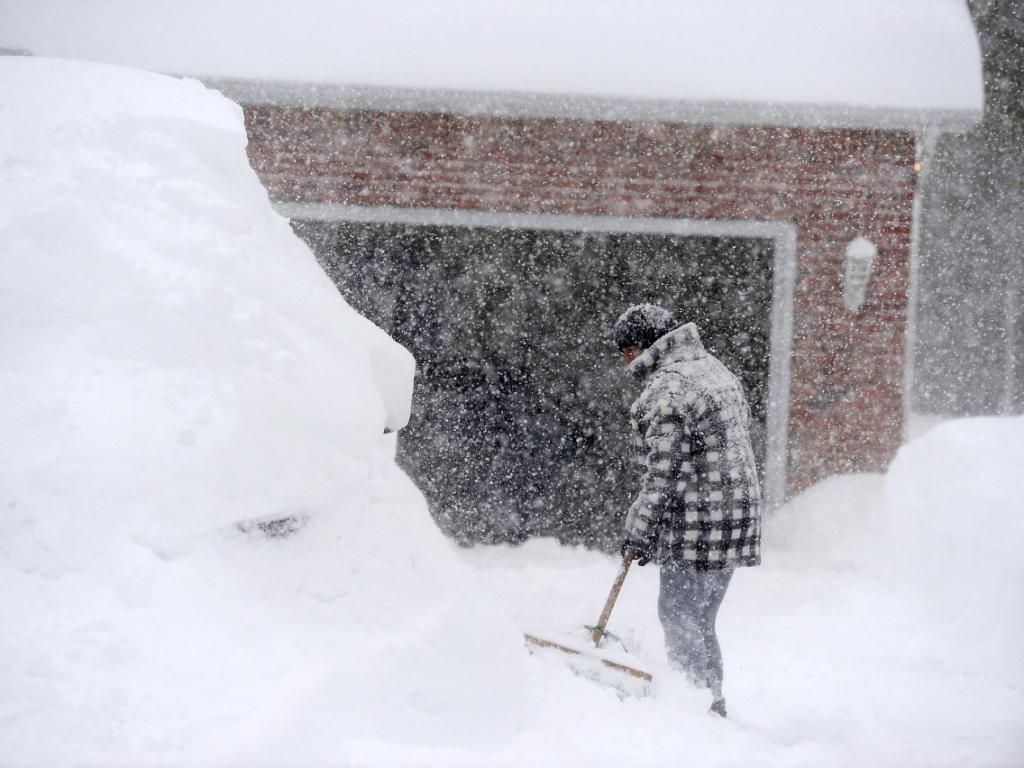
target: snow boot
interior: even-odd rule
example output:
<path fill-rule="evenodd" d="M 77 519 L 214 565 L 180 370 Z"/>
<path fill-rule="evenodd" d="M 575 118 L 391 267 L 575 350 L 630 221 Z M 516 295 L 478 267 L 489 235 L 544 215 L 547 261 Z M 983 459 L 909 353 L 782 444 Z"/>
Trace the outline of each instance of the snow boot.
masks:
<path fill-rule="evenodd" d="M 724 697 L 714 700 L 710 708 L 709 713 L 713 713 L 725 718 L 727 717 L 726 706 Z"/>

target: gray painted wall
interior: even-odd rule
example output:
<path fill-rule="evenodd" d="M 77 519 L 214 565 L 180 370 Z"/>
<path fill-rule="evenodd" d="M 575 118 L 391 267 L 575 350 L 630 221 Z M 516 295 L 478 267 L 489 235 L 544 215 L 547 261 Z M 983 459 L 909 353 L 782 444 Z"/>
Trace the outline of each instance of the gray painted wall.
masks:
<path fill-rule="evenodd" d="M 918 412 L 955 416 L 1024 413 L 1024 161 L 1024 4 L 1017 0 L 971 0 L 970 5 L 984 55 L 986 102 L 984 122 L 968 134 L 942 136 L 925 160 L 927 165 L 923 193 L 912 409 Z"/>

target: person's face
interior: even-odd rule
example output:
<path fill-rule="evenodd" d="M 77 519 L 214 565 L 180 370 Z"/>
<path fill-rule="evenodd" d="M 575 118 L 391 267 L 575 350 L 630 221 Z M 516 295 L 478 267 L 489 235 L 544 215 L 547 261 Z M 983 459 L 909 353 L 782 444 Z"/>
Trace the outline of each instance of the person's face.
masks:
<path fill-rule="evenodd" d="M 628 365 L 641 354 L 642 350 L 636 346 L 631 346 L 623 349 L 622 351 L 625 362 Z"/>

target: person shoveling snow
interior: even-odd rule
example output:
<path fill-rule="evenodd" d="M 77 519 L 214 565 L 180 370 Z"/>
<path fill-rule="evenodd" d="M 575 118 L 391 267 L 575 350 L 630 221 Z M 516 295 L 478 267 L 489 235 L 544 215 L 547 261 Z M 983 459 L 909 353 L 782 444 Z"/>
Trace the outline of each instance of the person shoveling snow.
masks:
<path fill-rule="evenodd" d="M 722 656 L 715 629 L 717 613 L 736 567 L 760 564 L 760 489 L 749 434 L 749 408 L 738 379 L 704 348 L 694 323 L 678 325 L 668 311 L 651 303 L 632 306 L 617 319 L 613 330 L 615 342 L 631 373 L 645 385 L 629 412 L 638 461 L 643 468 L 640 489 L 626 517 L 626 537 L 621 549 L 625 559 L 631 552 L 642 567 L 653 560 L 661 565 L 658 609 L 670 664 L 697 685 L 712 690 L 712 711 L 725 717 Z"/>

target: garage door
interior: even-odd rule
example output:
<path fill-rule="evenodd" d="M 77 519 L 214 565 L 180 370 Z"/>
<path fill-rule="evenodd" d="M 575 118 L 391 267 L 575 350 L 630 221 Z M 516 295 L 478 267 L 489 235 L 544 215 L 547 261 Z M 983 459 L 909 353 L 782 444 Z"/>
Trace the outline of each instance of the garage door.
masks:
<path fill-rule="evenodd" d="M 772 298 L 773 240 L 747 237 L 702 237 L 674 234 L 595 232 L 365 222 L 293 220 L 294 229 L 311 247 L 348 302 L 413 352 L 418 365 L 412 420 L 399 439 L 399 460 L 426 495 L 437 523 L 459 542 L 517 541 L 536 535 L 556 536 L 561 541 L 610 548 L 621 538 L 621 524 L 638 479 L 629 460 L 628 407 L 637 392 L 610 340 L 610 326 L 626 306 L 647 300 L 669 307 L 680 321 L 696 321 L 707 347 L 742 379 L 752 407 L 755 453 L 764 468 Z"/>

